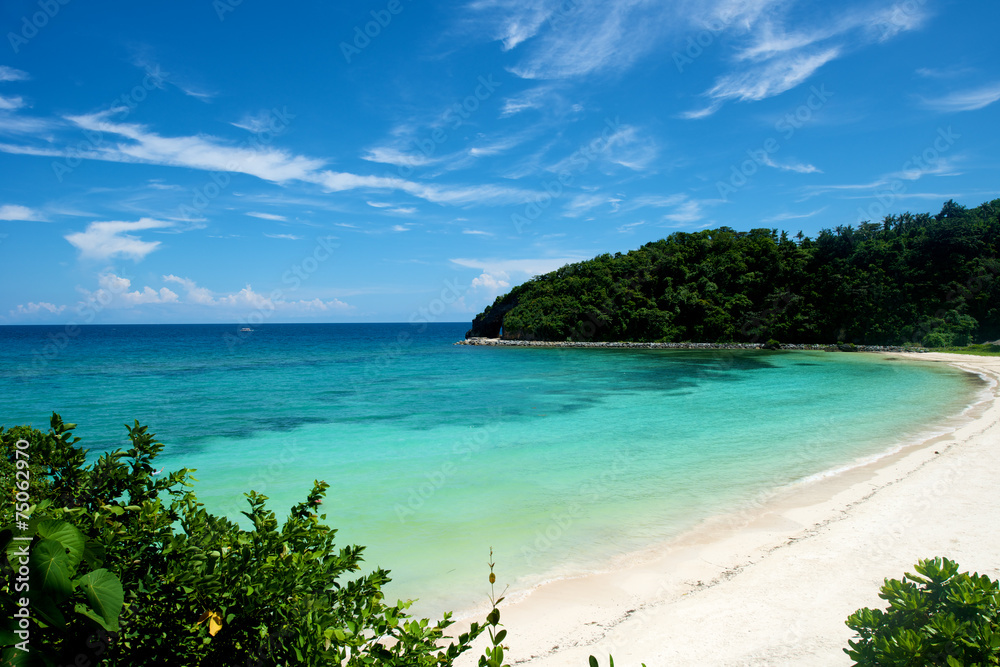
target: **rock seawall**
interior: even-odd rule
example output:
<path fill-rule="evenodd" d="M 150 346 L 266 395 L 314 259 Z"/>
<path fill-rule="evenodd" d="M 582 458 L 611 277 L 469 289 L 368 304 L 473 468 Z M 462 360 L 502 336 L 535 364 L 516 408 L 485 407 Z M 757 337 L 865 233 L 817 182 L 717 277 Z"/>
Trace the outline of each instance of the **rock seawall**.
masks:
<path fill-rule="evenodd" d="M 764 343 L 657 343 L 635 342 L 593 342 L 571 341 L 542 341 L 510 340 L 495 338 L 471 337 L 454 343 L 458 345 L 487 346 L 578 348 L 668 349 L 707 350 L 743 350 L 764 349 Z M 781 344 L 779 349 L 788 350 L 835 351 L 884 352 L 901 352 L 924 353 L 931 351 L 926 348 L 913 347 L 865 345 L 849 346 L 807 344 Z"/>

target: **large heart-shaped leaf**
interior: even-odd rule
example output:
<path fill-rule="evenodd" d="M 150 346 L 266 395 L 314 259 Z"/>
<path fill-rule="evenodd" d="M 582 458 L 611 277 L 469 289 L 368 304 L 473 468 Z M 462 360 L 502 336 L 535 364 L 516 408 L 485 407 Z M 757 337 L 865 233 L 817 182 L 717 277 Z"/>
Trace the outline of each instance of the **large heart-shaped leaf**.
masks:
<path fill-rule="evenodd" d="M 48 519 L 40 522 L 37 528 L 38 534 L 45 539 L 61 543 L 66 550 L 71 562 L 71 567 L 75 569 L 83 557 L 86 540 L 82 533 L 73 525 L 64 521 Z"/>
<path fill-rule="evenodd" d="M 29 561 L 32 578 L 32 594 L 37 595 L 36 591 L 51 598 L 57 604 L 70 597 L 74 588 L 71 578 L 72 571 L 70 557 L 61 543 L 53 540 L 41 540 L 32 548 Z"/>
<path fill-rule="evenodd" d="M 89 573 L 79 579 L 77 583 L 84 592 L 92 610 L 96 613 L 97 617 L 85 614 L 101 624 L 103 628 L 109 631 L 118 631 L 118 619 L 124 604 L 124 593 L 122 585 L 117 576 L 105 569 L 100 569 Z"/>

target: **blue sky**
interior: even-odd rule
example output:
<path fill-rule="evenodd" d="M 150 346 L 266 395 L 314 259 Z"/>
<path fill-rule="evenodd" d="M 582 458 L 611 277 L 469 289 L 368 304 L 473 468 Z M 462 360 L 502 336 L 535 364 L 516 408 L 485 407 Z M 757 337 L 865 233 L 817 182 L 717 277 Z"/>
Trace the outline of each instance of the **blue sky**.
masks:
<path fill-rule="evenodd" d="M 272 3 L 248 0 L 116 3 L 113 10 L 74 0 L 4 0 L 0 15 L 0 323 L 464 321 L 527 277 L 605 252 L 625 251 L 673 233 L 726 225 L 741 230 L 763 227 L 814 234 L 820 229 L 906 211 L 936 213 L 947 198 L 972 207 L 1000 195 L 1000 41 L 1000 4 L 992 0 L 873 0 L 826 3 L 789 0 L 619 1 L 471 0 Z"/>

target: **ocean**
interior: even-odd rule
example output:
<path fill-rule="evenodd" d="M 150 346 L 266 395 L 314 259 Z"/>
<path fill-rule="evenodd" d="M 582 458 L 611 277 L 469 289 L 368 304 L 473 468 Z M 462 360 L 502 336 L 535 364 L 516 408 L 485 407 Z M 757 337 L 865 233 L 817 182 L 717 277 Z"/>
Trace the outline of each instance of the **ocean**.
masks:
<path fill-rule="evenodd" d="M 511 348 L 456 346 L 469 324 L 264 324 L 247 333 L 232 325 L 116 325 L 80 327 L 0 326 L 0 424 L 47 428 L 50 412 L 58 411 L 95 454 L 127 443 L 124 424 L 140 420 L 166 445 L 158 463 L 169 469 L 197 468 L 195 490 L 208 509 L 240 520 L 246 490 L 266 494 L 280 519 L 320 479 L 332 484 L 322 508 L 340 541 L 366 545 L 366 565 L 392 570 L 389 598 L 417 598 L 416 612 L 432 615 L 482 604 L 489 593 L 487 559 L 493 548 L 498 580 L 516 595 L 549 580 L 601 570 L 614 559 L 675 537 L 707 518 L 752 507 L 773 490 L 804 483 L 927 437 L 973 402 L 982 383 L 944 364 L 896 361 L 865 353 Z"/>

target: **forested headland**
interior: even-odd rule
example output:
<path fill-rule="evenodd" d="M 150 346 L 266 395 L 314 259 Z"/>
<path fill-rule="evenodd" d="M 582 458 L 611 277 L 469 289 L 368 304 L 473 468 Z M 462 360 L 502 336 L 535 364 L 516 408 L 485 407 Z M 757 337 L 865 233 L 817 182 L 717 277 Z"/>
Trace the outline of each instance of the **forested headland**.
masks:
<path fill-rule="evenodd" d="M 690 233 L 679 232 L 626 253 L 606 254 L 535 277 L 500 297 L 475 318 L 467 337 L 562 341 L 761 342 L 827 343 L 840 341 L 868 345 L 918 344 L 934 348 L 1000 339 L 1000 198 L 970 209 L 948 200 L 937 215 L 904 213 L 873 222 L 822 230 L 815 238 L 765 228 L 739 232 L 727 227 Z"/>

